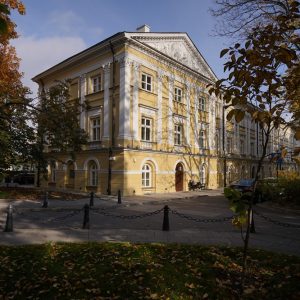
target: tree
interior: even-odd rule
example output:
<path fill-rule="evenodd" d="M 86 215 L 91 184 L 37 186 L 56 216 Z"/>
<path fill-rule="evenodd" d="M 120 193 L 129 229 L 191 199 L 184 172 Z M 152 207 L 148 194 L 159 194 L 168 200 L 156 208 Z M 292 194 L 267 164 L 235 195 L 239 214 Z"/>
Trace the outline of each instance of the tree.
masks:
<path fill-rule="evenodd" d="M 70 87 L 70 81 L 59 82 L 47 90 L 42 91 L 38 105 L 33 113 L 34 116 L 33 121 L 37 124 L 36 137 L 36 142 L 33 148 L 33 160 L 37 163 L 38 177 L 37 185 L 39 186 L 40 177 L 40 173 L 44 173 L 48 164 L 48 160 L 52 158 L 56 158 L 56 152 L 70 153 L 75 160 L 75 152 L 80 151 L 83 145 L 87 143 L 87 136 L 84 130 L 80 128 L 78 117 L 81 106 L 78 98 L 72 100 L 69 93 Z M 46 145 L 50 151 L 44 152 Z"/>
<path fill-rule="evenodd" d="M 258 123 L 264 134 L 262 155 L 259 160 L 255 179 L 257 183 L 263 161 L 266 156 L 266 151 L 272 129 L 291 124 L 284 117 L 286 112 L 294 112 L 293 119 L 299 111 L 299 65 L 299 51 L 300 39 L 297 26 L 299 19 L 299 3 L 295 1 L 286 1 L 289 5 L 289 20 L 285 14 L 279 13 L 272 18 L 272 22 L 259 25 L 250 30 L 244 44 L 237 43 L 227 49 L 222 50 L 221 56 L 227 55 L 227 61 L 223 69 L 229 73 L 228 77 L 217 81 L 210 91 L 223 96 L 224 103 L 232 108 L 227 116 L 228 121 L 234 117 L 237 122 L 241 121 L 246 113 L 250 115 L 253 121 Z M 254 193 L 249 197 L 227 189 L 225 193 L 231 202 L 232 208 L 237 215 L 233 223 L 240 225 L 246 224 L 246 235 L 244 241 L 243 274 L 241 287 L 243 287 L 246 267 L 248 246 L 250 234 L 251 215 L 254 198 Z M 300 127 L 293 124 L 298 136 Z M 249 3 L 254 1 L 239 1 Z"/>
<path fill-rule="evenodd" d="M 211 8 L 210 11 L 217 19 L 217 23 L 215 29 L 217 34 L 221 36 L 226 36 L 234 39 L 239 38 L 244 39 L 256 26 L 263 26 L 270 23 L 276 22 L 276 18 L 284 16 L 288 19 L 292 19 L 293 7 L 296 1 L 292 0 L 215 0 L 215 8 Z"/>
<path fill-rule="evenodd" d="M 61 82 L 41 94 L 39 103 L 35 104 L 32 98 L 29 97 L 30 90 L 22 85 L 22 80 L 23 74 L 19 72 L 19 59 L 16 55 L 15 48 L 9 44 L 10 40 L 18 37 L 16 30 L 16 24 L 10 19 L 10 11 L 15 9 L 21 14 L 25 14 L 25 8 L 21 1 L 17 0 L 0 0 L 0 145 L 1 149 L 0 166 L 0 175 L 4 173 L 10 167 L 21 163 L 30 162 L 37 165 L 38 173 L 46 171 L 49 155 L 44 152 L 44 146 L 47 145 L 60 151 L 69 152 L 73 153 L 79 150 L 86 141 L 86 134 L 79 128 L 78 116 L 80 104 L 77 99 L 70 101 L 69 88 L 69 82 Z"/>
<path fill-rule="evenodd" d="M 32 141 L 33 137 L 33 131 L 27 123 L 29 116 L 29 112 L 24 105 L 28 102 L 26 96 L 30 91 L 21 83 L 22 75 L 19 71 L 19 59 L 16 55 L 15 48 L 9 44 L 11 39 L 17 38 L 16 26 L 12 21 L 10 17 L 10 11 L 15 9 L 21 14 L 25 14 L 25 8 L 21 1 L 15 0 L 9 0 L 5 1 L 1 0 L 0 5 L 0 145 L 1 149 L 0 168 L 0 177 L 10 166 L 25 162 L 29 159 L 30 153 L 26 145 Z"/>

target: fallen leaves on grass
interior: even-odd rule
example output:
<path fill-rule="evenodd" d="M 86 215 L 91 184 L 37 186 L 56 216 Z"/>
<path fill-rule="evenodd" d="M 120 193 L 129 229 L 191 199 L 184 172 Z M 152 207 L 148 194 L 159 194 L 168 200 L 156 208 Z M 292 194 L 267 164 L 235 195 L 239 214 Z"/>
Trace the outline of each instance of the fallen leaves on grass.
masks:
<path fill-rule="evenodd" d="M 0 294 L 8 298 L 23 299 L 32 297 L 36 299 L 52 299 L 56 298 L 73 299 L 212 299 L 234 299 L 238 294 L 240 274 L 240 249 L 180 245 L 122 244 L 97 243 L 85 244 L 61 244 L 49 243 L 44 245 L 13 247 L 0 247 L 0 260 L 2 271 L 0 275 Z M 250 251 L 249 266 L 245 289 L 245 299 L 279 299 L 299 299 L 300 258 L 272 254 L 262 251 Z"/>

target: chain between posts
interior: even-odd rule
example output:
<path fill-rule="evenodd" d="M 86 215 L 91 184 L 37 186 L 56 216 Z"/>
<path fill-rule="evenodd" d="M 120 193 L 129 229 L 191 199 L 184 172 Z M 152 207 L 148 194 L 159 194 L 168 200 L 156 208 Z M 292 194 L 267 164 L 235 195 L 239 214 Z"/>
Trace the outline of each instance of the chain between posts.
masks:
<path fill-rule="evenodd" d="M 291 224 L 275 220 L 260 213 L 255 210 L 254 209 L 254 213 L 263 219 L 276 225 L 284 227 L 293 228 L 300 228 L 300 223 L 299 225 L 297 224 Z"/>
<path fill-rule="evenodd" d="M 171 209 L 171 213 L 178 216 L 179 217 L 192 221 L 204 223 L 208 223 L 225 222 L 231 220 L 235 217 L 234 216 L 230 216 L 217 219 L 217 218 L 202 219 L 193 217 L 192 216 L 183 214 Z"/>
<path fill-rule="evenodd" d="M 91 208 L 91 212 L 94 213 L 99 214 L 105 216 L 122 219 L 131 219 L 129 220 L 143 218 L 152 216 L 158 214 L 164 210 L 164 208 L 162 208 L 158 210 L 151 212 L 138 215 L 116 215 L 102 210 L 98 209 Z"/>

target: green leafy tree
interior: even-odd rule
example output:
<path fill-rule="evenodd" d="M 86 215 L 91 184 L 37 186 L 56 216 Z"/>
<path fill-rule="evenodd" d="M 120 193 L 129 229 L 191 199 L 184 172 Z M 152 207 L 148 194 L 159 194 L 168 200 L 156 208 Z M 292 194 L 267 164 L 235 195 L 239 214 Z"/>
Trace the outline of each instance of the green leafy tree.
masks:
<path fill-rule="evenodd" d="M 228 77 L 217 81 L 210 91 L 223 97 L 225 106 L 232 107 L 227 115 L 228 120 L 234 118 L 238 123 L 242 120 L 246 113 L 250 115 L 253 122 L 258 123 L 264 135 L 262 150 L 262 154 L 259 160 L 255 177 L 255 184 L 258 180 L 263 161 L 267 155 L 266 151 L 271 132 L 277 127 L 291 125 L 284 117 L 287 112 L 297 112 L 299 107 L 299 89 L 296 84 L 299 80 L 299 51 L 300 39 L 297 25 L 299 18 L 299 3 L 295 1 L 289 1 L 289 16 L 279 13 L 272 18 L 272 22 L 267 22 L 251 29 L 244 43 L 237 43 L 227 49 L 222 50 L 221 57 L 226 55 L 227 60 L 224 66 L 224 71 L 228 72 Z M 224 192 L 230 201 L 232 209 L 237 215 L 233 223 L 241 226 L 246 224 L 246 234 L 244 240 L 243 272 L 242 287 L 245 276 L 247 257 L 247 252 L 250 234 L 251 215 L 255 192 L 251 196 L 233 192 L 228 189 Z M 293 124 L 296 134 L 299 135 L 299 127 Z"/>
<path fill-rule="evenodd" d="M 80 151 L 83 145 L 87 143 L 87 136 L 84 130 L 80 128 L 79 120 L 78 116 L 79 116 L 81 106 L 78 99 L 71 99 L 69 91 L 70 85 L 69 81 L 59 82 L 47 90 L 41 93 L 39 103 L 34 113 L 34 120 L 37 125 L 36 142 L 33 149 L 33 158 L 36 162 L 38 171 L 38 184 L 39 186 L 40 173 L 45 173 L 49 158 L 57 158 L 57 152 L 70 153 L 75 159 L 75 152 Z M 47 146 L 50 151 L 45 152 L 45 146 Z"/>

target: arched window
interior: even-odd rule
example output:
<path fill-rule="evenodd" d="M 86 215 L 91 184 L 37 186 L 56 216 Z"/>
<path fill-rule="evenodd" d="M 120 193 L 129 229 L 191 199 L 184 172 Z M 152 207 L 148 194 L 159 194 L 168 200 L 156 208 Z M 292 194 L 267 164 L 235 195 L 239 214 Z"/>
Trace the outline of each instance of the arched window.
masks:
<path fill-rule="evenodd" d="M 241 177 L 242 179 L 246 178 L 246 171 L 245 166 L 242 166 L 241 169 Z"/>
<path fill-rule="evenodd" d="M 97 186 L 98 184 L 98 169 L 96 163 L 93 161 L 92 160 L 89 164 L 88 173 L 89 171 L 89 185 L 92 186 Z"/>
<path fill-rule="evenodd" d="M 255 178 L 256 174 L 256 170 L 255 166 L 252 166 L 251 173 L 251 178 Z"/>
<path fill-rule="evenodd" d="M 199 174 L 200 180 L 201 183 L 205 185 L 206 183 L 206 167 L 203 163 L 203 165 L 201 165 Z"/>
<path fill-rule="evenodd" d="M 144 166 L 143 164 L 142 171 L 142 187 L 150 187 L 152 186 L 152 182 L 151 178 L 152 174 L 151 166 L 149 164 L 145 164 Z"/>
<path fill-rule="evenodd" d="M 73 162 L 71 161 L 70 160 L 67 164 L 67 184 L 74 184 L 75 174 L 75 167 Z"/>
<path fill-rule="evenodd" d="M 54 183 L 55 181 L 56 183 L 56 166 L 55 161 L 51 161 L 50 164 L 50 181 Z"/>

